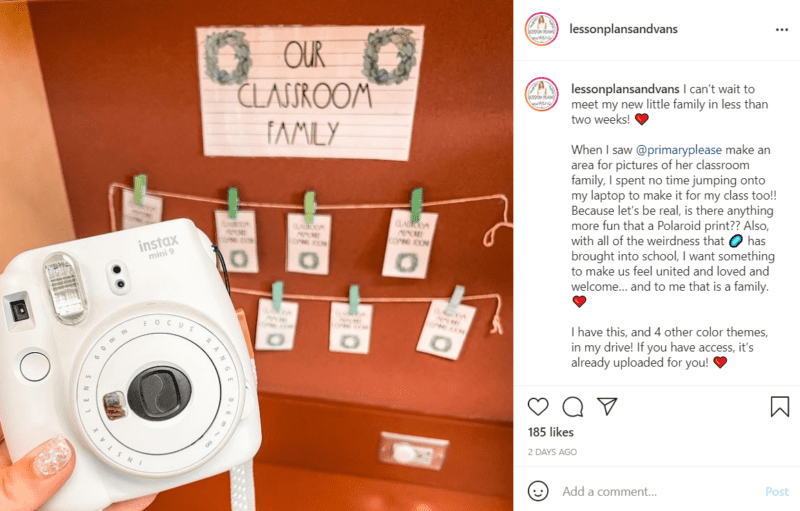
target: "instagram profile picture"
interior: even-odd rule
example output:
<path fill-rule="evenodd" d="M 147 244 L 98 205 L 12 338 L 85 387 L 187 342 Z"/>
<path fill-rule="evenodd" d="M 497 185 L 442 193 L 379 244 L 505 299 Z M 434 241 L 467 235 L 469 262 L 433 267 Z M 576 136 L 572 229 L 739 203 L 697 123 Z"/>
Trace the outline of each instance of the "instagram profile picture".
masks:
<path fill-rule="evenodd" d="M 557 103 L 559 94 L 558 89 L 553 81 L 544 77 L 536 77 L 527 85 L 525 93 L 526 101 L 531 108 L 537 111 L 542 112 L 549 110 Z"/>
<path fill-rule="evenodd" d="M 526 35 L 530 42 L 538 46 L 545 46 L 551 44 L 556 38 L 558 34 L 558 24 L 554 17 L 544 12 L 539 12 L 534 14 L 526 21 L 525 28 Z"/>

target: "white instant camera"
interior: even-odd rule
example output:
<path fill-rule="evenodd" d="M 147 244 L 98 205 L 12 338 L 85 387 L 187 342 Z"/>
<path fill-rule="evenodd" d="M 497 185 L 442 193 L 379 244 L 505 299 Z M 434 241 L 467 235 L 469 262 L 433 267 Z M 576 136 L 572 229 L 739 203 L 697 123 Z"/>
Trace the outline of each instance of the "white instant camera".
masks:
<path fill-rule="evenodd" d="M 252 460 L 262 441 L 254 368 L 235 310 L 216 267 L 216 258 L 211 241 L 188 220 L 180 219 L 27 251 L 14 259 L 0 277 L 2 308 L 0 330 L 0 420 L 11 457 L 15 462 L 39 444 L 63 434 L 76 448 L 76 469 L 68 482 L 42 509 L 52 511 L 96 511 L 117 502 L 166 490 L 224 472 Z"/>

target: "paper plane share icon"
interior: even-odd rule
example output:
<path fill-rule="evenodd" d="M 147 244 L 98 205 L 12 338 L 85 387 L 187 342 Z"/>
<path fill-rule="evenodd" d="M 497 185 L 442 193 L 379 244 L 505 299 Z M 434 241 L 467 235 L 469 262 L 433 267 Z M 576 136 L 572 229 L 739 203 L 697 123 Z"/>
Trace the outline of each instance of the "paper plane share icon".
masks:
<path fill-rule="evenodd" d="M 604 407 L 606 416 L 608 416 L 617 402 L 618 398 L 596 398 Z"/>

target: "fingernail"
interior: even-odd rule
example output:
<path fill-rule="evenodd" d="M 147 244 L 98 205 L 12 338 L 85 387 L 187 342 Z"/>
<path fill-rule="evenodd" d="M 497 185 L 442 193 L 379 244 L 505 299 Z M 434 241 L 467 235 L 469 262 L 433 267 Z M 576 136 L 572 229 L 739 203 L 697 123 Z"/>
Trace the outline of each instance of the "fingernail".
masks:
<path fill-rule="evenodd" d="M 42 451 L 35 458 L 33 465 L 37 472 L 44 477 L 48 477 L 56 473 L 65 467 L 69 462 L 72 457 L 72 452 L 71 448 L 63 436 L 59 436 L 52 439 L 44 446 Z"/>

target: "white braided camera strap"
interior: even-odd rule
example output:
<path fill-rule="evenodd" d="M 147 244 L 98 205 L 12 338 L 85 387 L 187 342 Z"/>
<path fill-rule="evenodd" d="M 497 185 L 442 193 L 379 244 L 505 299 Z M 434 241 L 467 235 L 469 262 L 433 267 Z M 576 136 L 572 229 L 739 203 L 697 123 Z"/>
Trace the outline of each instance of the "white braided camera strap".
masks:
<path fill-rule="evenodd" d="M 255 494 L 255 486 L 253 468 L 253 461 L 252 459 L 235 467 L 230 470 L 230 483 L 231 505 L 232 511 L 256 511 Z M 254 380 L 257 380 L 255 360 L 251 358 Z M 254 382 L 257 389 L 257 381 Z"/>
<path fill-rule="evenodd" d="M 253 459 L 246 462 L 233 468 L 230 472 L 231 494 L 231 507 L 232 511 L 256 511 L 253 469 Z"/>

